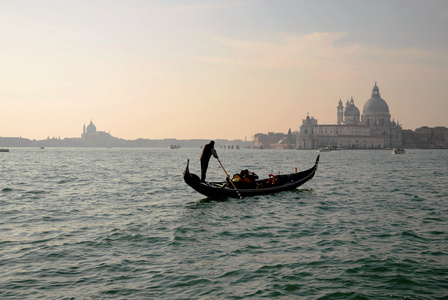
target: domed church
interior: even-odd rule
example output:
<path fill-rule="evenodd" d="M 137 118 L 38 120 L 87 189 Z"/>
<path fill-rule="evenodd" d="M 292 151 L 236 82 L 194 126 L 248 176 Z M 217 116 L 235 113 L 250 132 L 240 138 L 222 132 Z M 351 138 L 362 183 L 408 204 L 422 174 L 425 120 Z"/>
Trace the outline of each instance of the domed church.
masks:
<path fill-rule="evenodd" d="M 113 138 L 109 133 L 101 131 L 97 131 L 96 127 L 91 120 L 89 125 L 86 127 L 85 123 L 83 127 L 83 132 L 81 136 L 82 141 L 83 141 L 86 146 L 109 146 L 111 143 Z"/>
<path fill-rule="evenodd" d="M 350 101 L 347 100 L 345 109 L 345 111 L 340 98 L 339 103 L 339 104 L 337 108 L 337 122 L 339 125 L 343 123 L 346 124 L 359 124 L 360 122 L 360 113 L 359 109 L 355 106 L 354 101 L 352 96 Z"/>
<path fill-rule="evenodd" d="M 375 86 L 373 87 L 372 94 L 371 98 L 366 102 L 363 108 L 363 113 L 362 120 L 365 125 L 370 127 L 371 125 L 374 126 L 380 125 L 383 127 L 389 123 L 390 123 L 390 117 L 389 108 L 385 100 L 381 98 L 378 87 L 375 82 Z"/>
<path fill-rule="evenodd" d="M 86 133 L 91 134 L 96 132 L 97 130 L 96 131 L 96 126 L 93 124 L 92 119 L 90 123 L 87 127 L 87 131 L 84 123 L 84 127 L 83 132 L 84 134 Z"/>
<path fill-rule="evenodd" d="M 384 137 L 384 145 L 387 148 L 395 147 L 394 148 L 402 147 L 403 142 L 402 137 L 402 126 L 393 120 L 391 122 L 391 116 L 389 112 L 389 107 L 385 100 L 381 98 L 377 84 L 375 81 L 375 85 L 372 90 L 371 98 L 364 104 L 363 111 L 361 118 L 361 123 L 365 126 L 372 129 L 373 132 Z"/>
<path fill-rule="evenodd" d="M 345 109 L 340 98 L 337 108 L 337 125 L 319 125 L 316 119 L 308 117 L 302 121 L 297 143 L 297 148 L 302 149 L 313 149 L 321 147 L 340 148 L 356 149 L 357 148 L 397 148 L 402 147 L 402 128 L 400 124 L 390 120 L 391 116 L 389 112 L 389 107 L 385 100 L 381 98 L 376 81 L 370 99 L 367 100 L 363 107 L 362 115 L 360 117 L 360 111 L 355 105 L 353 97 L 346 102 Z"/>

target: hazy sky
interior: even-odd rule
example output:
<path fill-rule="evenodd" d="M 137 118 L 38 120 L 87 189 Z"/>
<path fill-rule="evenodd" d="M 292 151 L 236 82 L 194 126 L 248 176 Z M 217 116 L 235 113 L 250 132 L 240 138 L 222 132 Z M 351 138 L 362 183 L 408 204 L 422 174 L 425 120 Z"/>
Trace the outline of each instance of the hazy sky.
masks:
<path fill-rule="evenodd" d="M 229 0 L 225 1 L 185 0 L 174 1 L 124 0 L 0 0 L 0 136 L 20 136 L 32 139 L 43 139 L 47 137 L 80 137 L 83 125 L 93 120 L 98 130 L 109 132 L 114 136 L 129 139 L 143 138 L 156 139 L 161 138 L 250 139 L 256 133 L 296 131 L 308 113 L 318 119 L 319 123 L 336 124 L 336 104 L 352 97 L 361 113 L 376 81 L 383 99 L 388 103 L 392 117 L 408 130 L 424 126 L 448 126 L 448 0 L 330 0 Z"/>

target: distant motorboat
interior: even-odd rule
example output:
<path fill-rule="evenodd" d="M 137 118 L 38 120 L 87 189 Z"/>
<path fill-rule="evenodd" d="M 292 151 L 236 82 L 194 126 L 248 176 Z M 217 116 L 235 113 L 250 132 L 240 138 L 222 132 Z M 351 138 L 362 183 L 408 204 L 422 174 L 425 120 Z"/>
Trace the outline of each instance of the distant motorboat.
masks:
<path fill-rule="evenodd" d="M 406 153 L 404 149 L 398 148 L 396 148 L 392 150 L 392 153 L 395 154 L 402 154 Z"/>
<path fill-rule="evenodd" d="M 329 152 L 332 150 L 328 147 L 321 147 L 323 148 L 319 148 L 318 151 L 319 152 Z"/>
<path fill-rule="evenodd" d="M 43 146 L 38 149 L 45 149 Z"/>
<path fill-rule="evenodd" d="M 6 149 L 2 148 L 1 147 L 0 152 L 9 152 L 9 149 Z"/>

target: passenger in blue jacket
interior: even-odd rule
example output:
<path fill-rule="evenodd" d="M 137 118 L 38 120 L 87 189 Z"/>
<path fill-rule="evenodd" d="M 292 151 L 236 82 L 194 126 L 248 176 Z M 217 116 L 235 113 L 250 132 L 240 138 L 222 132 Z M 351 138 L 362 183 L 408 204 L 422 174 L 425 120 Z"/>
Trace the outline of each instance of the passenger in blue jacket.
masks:
<path fill-rule="evenodd" d="M 216 151 L 214 148 L 215 141 L 214 143 L 213 139 L 209 144 L 206 144 L 203 148 L 203 150 L 200 158 L 201 164 L 201 181 L 205 181 L 206 175 L 206 174 L 208 167 L 209 161 L 212 155 L 216 158 L 218 159 L 218 156 Z"/>

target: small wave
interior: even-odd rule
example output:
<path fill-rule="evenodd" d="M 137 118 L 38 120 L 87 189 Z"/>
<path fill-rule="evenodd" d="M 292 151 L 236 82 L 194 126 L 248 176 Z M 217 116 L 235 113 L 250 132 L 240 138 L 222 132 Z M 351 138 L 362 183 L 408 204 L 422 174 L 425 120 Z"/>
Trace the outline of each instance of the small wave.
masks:
<path fill-rule="evenodd" d="M 396 276 L 395 276 L 391 279 L 388 282 L 391 284 L 401 286 L 403 285 L 408 286 L 415 286 L 419 283 L 409 278 L 402 275 L 398 275 Z"/>
<path fill-rule="evenodd" d="M 406 238 L 410 237 L 408 238 L 414 238 L 419 240 L 426 241 L 426 239 L 420 236 L 419 235 L 412 231 L 403 231 L 402 233 L 402 237 Z"/>
<path fill-rule="evenodd" d="M 284 268 L 284 265 L 282 264 L 277 264 L 275 265 L 266 265 L 259 268 L 256 272 L 257 273 L 265 273 L 267 271 L 271 272 L 273 270 L 278 270 Z"/>
<path fill-rule="evenodd" d="M 279 286 L 279 288 L 288 292 L 293 292 L 298 290 L 301 289 L 300 285 L 296 284 L 287 284 L 283 286 Z"/>
<path fill-rule="evenodd" d="M 432 231 L 428 233 L 431 233 L 429 234 L 436 235 L 443 235 L 446 233 L 443 231 Z"/>
<path fill-rule="evenodd" d="M 42 219 L 44 221 L 52 222 L 56 222 L 63 221 L 60 218 L 56 218 L 48 216 L 43 216 Z"/>
<path fill-rule="evenodd" d="M 425 198 L 419 197 L 418 195 L 411 193 L 406 192 L 402 194 L 406 195 L 404 196 L 410 197 L 410 198 L 411 201 L 415 201 L 420 202 L 425 201 Z"/>
<path fill-rule="evenodd" d="M 447 256 L 448 254 L 448 253 L 440 251 L 425 251 L 420 254 L 424 255 L 439 256 Z"/>
<path fill-rule="evenodd" d="M 430 217 L 432 218 L 427 218 L 423 219 L 423 222 L 426 223 L 433 223 L 434 221 L 438 222 L 442 222 L 446 221 L 442 218 L 434 217 Z"/>
<path fill-rule="evenodd" d="M 329 293 L 319 298 L 320 299 L 364 299 L 364 295 L 360 295 L 354 292 L 332 292 L 334 293 Z"/>
<path fill-rule="evenodd" d="M 217 277 L 220 278 L 239 278 L 244 273 L 238 270 L 234 270 L 226 272 L 225 273 Z"/>
<path fill-rule="evenodd" d="M 208 279 L 202 278 L 196 276 L 190 275 L 186 275 L 182 278 L 179 278 L 175 283 L 174 281 L 171 285 L 167 286 L 173 288 L 184 287 L 195 286 L 199 284 L 204 284 L 206 285 L 212 283 L 212 281 Z"/>
<path fill-rule="evenodd" d="M 28 194 L 43 194 L 47 192 L 43 191 L 37 190 L 35 191 L 31 191 L 25 192 Z"/>
<path fill-rule="evenodd" d="M 14 190 L 11 188 L 5 188 L 1 190 L 3 191 L 1 192 L 10 192 Z"/>

